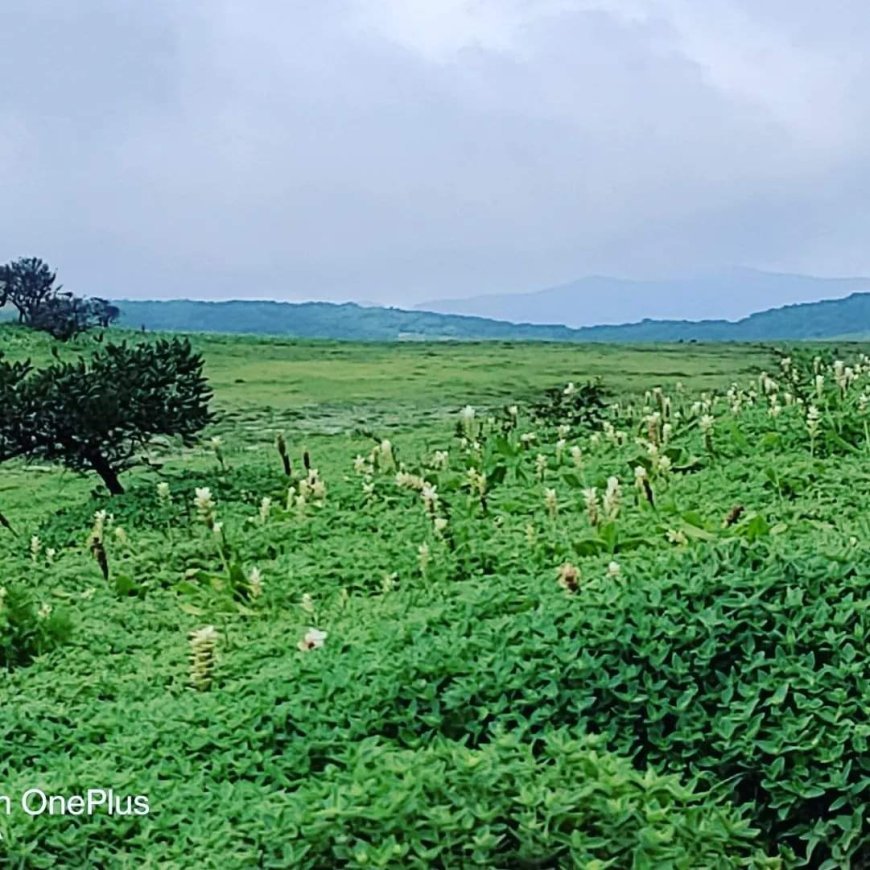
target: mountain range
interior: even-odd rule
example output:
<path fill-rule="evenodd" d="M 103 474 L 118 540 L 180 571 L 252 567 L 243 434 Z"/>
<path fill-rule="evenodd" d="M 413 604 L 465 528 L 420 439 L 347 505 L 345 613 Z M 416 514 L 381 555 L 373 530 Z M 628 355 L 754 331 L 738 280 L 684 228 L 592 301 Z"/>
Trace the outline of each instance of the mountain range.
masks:
<path fill-rule="evenodd" d="M 589 276 L 573 282 L 534 292 L 477 296 L 460 299 L 439 300 L 420 304 L 415 308 L 442 313 L 472 315 L 523 323 L 559 323 L 574 327 L 615 325 L 646 320 L 700 320 L 711 315 L 729 321 L 741 320 L 756 312 L 791 304 L 846 297 L 852 293 L 870 291 L 870 278 L 822 278 L 804 275 L 773 273 L 744 268 L 732 268 L 715 273 L 659 280 L 634 280 L 602 276 Z"/>
<path fill-rule="evenodd" d="M 558 324 L 515 323 L 483 317 L 381 307 L 364 307 L 354 303 L 247 301 L 210 302 L 187 300 L 149 301 L 119 300 L 120 325 L 148 330 L 273 335 L 344 340 L 519 340 L 601 342 L 751 341 L 825 339 L 833 338 L 870 339 L 870 292 L 855 292 L 844 298 L 789 305 L 758 312 L 738 320 L 645 320 L 626 324 L 607 324 L 578 328 Z"/>

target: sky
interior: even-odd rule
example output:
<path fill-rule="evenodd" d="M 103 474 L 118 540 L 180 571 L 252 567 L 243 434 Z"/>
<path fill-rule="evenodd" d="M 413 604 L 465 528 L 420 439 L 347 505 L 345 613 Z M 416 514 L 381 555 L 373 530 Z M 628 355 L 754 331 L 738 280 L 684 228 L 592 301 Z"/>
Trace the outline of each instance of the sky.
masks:
<path fill-rule="evenodd" d="M 735 265 L 834 276 L 870 273 L 870 14 L 863 0 L 319 0 L 1 0 L 0 22 L 0 260 L 36 254 L 54 265 L 67 289 L 115 298 L 250 298 L 354 300 L 409 307 L 429 299 L 536 290 L 596 273 L 637 278 L 706 273 Z M 711 296 L 706 316 L 718 316 L 720 302 Z"/>

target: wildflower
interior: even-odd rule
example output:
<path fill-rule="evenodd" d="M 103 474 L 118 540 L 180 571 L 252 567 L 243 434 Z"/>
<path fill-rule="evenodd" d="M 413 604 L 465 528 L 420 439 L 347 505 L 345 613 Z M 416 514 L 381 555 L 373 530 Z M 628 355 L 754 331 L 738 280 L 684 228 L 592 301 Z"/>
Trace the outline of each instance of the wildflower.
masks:
<path fill-rule="evenodd" d="M 301 597 L 300 602 L 300 606 L 303 611 L 309 615 L 314 613 L 315 607 L 313 597 L 308 593 L 304 593 Z"/>
<path fill-rule="evenodd" d="M 460 422 L 462 430 L 469 441 L 473 441 L 476 433 L 475 419 L 476 415 L 475 409 L 471 405 L 467 405 L 460 411 Z"/>
<path fill-rule="evenodd" d="M 567 443 L 564 438 L 560 438 L 556 443 L 555 448 L 555 454 L 557 462 L 561 462 L 564 451 Z"/>
<path fill-rule="evenodd" d="M 421 496 L 427 511 L 430 515 L 434 515 L 438 506 L 439 498 L 436 485 L 426 482 L 421 489 Z"/>
<path fill-rule="evenodd" d="M 583 459 L 582 458 L 582 451 L 580 447 L 575 445 L 570 450 L 572 461 L 575 467 L 579 469 L 582 468 Z"/>
<path fill-rule="evenodd" d="M 535 472 L 538 479 L 542 481 L 544 478 L 547 467 L 547 457 L 542 454 L 538 454 L 536 458 L 535 467 Z"/>
<path fill-rule="evenodd" d="M 673 427 L 671 423 L 665 423 L 662 427 L 662 444 L 668 444 L 671 438 L 673 430 Z"/>
<path fill-rule="evenodd" d="M 425 541 L 418 546 L 418 561 L 421 573 L 426 574 L 431 555 L 429 546 Z"/>
<path fill-rule="evenodd" d="M 817 374 L 815 378 L 815 389 L 817 398 L 821 399 L 823 396 L 825 379 L 823 374 Z"/>
<path fill-rule="evenodd" d="M 637 466 L 634 470 L 635 484 L 636 488 L 640 490 L 644 495 L 648 503 L 654 507 L 654 497 L 648 474 L 646 468 L 642 466 Z"/>
<path fill-rule="evenodd" d="M 614 561 L 610 561 L 608 565 L 607 571 L 607 575 L 612 578 L 617 577 L 621 575 L 621 568 L 618 562 Z"/>
<path fill-rule="evenodd" d="M 221 538 L 223 533 L 223 523 L 215 521 L 212 525 L 211 529 L 215 537 Z"/>
<path fill-rule="evenodd" d="M 579 587 L 580 576 L 580 571 L 577 567 L 570 563 L 566 563 L 557 568 L 558 580 L 558 584 L 570 594 L 575 593 Z"/>
<path fill-rule="evenodd" d="M 531 432 L 525 433 L 520 436 L 520 440 L 521 444 L 525 447 L 529 446 L 537 440 L 537 436 L 536 433 Z"/>
<path fill-rule="evenodd" d="M 557 434 L 560 439 L 566 439 L 570 433 L 570 426 L 564 423 L 559 425 L 557 430 Z"/>
<path fill-rule="evenodd" d="M 354 472 L 358 474 L 363 474 L 368 473 L 369 465 L 366 459 L 362 455 L 358 455 L 354 458 L 353 465 Z"/>
<path fill-rule="evenodd" d="M 648 415 L 644 421 L 647 426 L 648 440 L 653 444 L 657 445 L 661 442 L 660 431 L 661 433 L 662 416 L 660 412 L 656 411 Z"/>
<path fill-rule="evenodd" d="M 45 552 L 46 558 L 49 563 L 53 562 L 56 556 L 56 550 L 53 548 L 47 548 Z"/>
<path fill-rule="evenodd" d="M 38 610 L 37 615 L 40 620 L 45 620 L 49 618 L 51 614 L 53 609 L 51 605 L 47 603 L 43 603 Z"/>
<path fill-rule="evenodd" d="M 807 408 L 806 419 L 806 427 L 812 443 L 814 444 L 815 440 L 819 433 L 820 425 L 820 413 L 818 407 L 811 405 Z"/>
<path fill-rule="evenodd" d="M 248 580 L 249 592 L 252 599 L 258 598 L 262 595 L 263 589 L 262 575 L 260 571 L 257 567 L 251 569 Z"/>
<path fill-rule="evenodd" d="M 544 502 L 551 519 L 554 519 L 558 511 L 558 503 L 556 490 L 552 488 L 546 488 L 544 492 Z"/>
<path fill-rule="evenodd" d="M 105 510 L 97 510 L 94 515 L 94 523 L 91 534 L 91 541 L 102 541 L 104 536 L 104 531 L 106 526 L 111 524 L 112 518 Z"/>
<path fill-rule="evenodd" d="M 302 651 L 308 651 L 323 647 L 328 633 L 312 627 L 306 633 L 296 646 Z"/>
<path fill-rule="evenodd" d="M 599 521 L 599 508 L 597 490 L 595 487 L 583 489 L 583 494 L 588 517 L 591 525 L 597 525 Z"/>
<path fill-rule="evenodd" d="M 402 488 L 412 489 L 421 491 L 425 485 L 425 481 L 419 476 L 400 470 L 396 473 L 395 480 L 396 485 Z"/>
<path fill-rule="evenodd" d="M 194 505 L 201 520 L 209 527 L 213 527 L 215 520 L 215 505 L 210 488 L 206 487 L 197 487 L 195 491 Z"/>
<path fill-rule="evenodd" d="M 289 478 L 292 474 L 292 464 L 288 454 L 286 443 L 283 433 L 278 432 L 275 439 L 275 445 L 281 459 L 285 475 Z"/>
<path fill-rule="evenodd" d="M 124 529 L 119 526 L 114 529 L 115 537 L 119 544 L 124 545 L 128 543 L 128 538 L 126 533 Z"/>
<path fill-rule="evenodd" d="M 618 515 L 620 507 L 620 484 L 617 476 L 611 476 L 608 479 L 603 501 L 603 509 L 605 517 L 608 521 L 615 521 Z"/>
<path fill-rule="evenodd" d="M 97 562 L 104 580 L 108 581 L 110 576 L 110 572 L 107 553 L 102 538 L 102 532 L 100 536 L 92 535 L 90 543 L 90 549 L 92 554 Z"/>
<path fill-rule="evenodd" d="M 325 483 L 321 478 L 317 477 L 310 482 L 310 489 L 312 497 L 318 502 L 322 502 L 325 500 L 327 491 Z"/>
<path fill-rule="evenodd" d="M 30 552 L 32 561 L 36 562 L 37 561 L 42 549 L 42 544 L 40 538 L 35 535 L 31 537 L 30 544 Z"/>
<path fill-rule="evenodd" d="M 447 527 L 448 523 L 447 519 L 440 517 L 435 517 L 433 521 L 434 531 L 439 537 L 442 536 Z"/>
<path fill-rule="evenodd" d="M 677 530 L 669 529 L 666 534 L 667 540 L 671 543 L 677 545 L 683 545 L 687 544 L 688 540 L 685 534 L 682 530 Z"/>
<path fill-rule="evenodd" d="M 519 411 L 517 405 L 512 405 L 507 408 L 508 415 L 515 420 L 517 419 Z"/>
<path fill-rule="evenodd" d="M 666 476 L 671 471 L 672 465 L 672 461 L 668 455 L 664 454 L 659 454 L 657 458 L 657 462 L 656 469 Z"/>
<path fill-rule="evenodd" d="M 169 484 L 166 482 L 159 482 L 156 487 L 157 497 L 159 502 L 164 505 L 168 504 L 171 500 L 171 493 Z"/>
<path fill-rule="evenodd" d="M 478 495 L 482 497 L 485 493 L 486 489 L 486 475 L 472 467 L 467 470 L 467 479 L 469 487 L 472 491 L 477 491 Z"/>
<path fill-rule="evenodd" d="M 209 445 L 214 453 L 216 458 L 221 466 L 224 467 L 224 459 L 222 451 L 222 440 L 219 436 L 215 436 L 210 439 Z"/>
<path fill-rule="evenodd" d="M 368 479 L 363 482 L 362 487 L 363 493 L 366 498 L 369 498 L 373 496 L 375 487 L 374 482 L 370 479 Z"/>
<path fill-rule="evenodd" d="M 535 527 L 532 523 L 527 523 L 524 530 L 527 544 L 529 547 L 533 547 L 536 542 L 537 538 L 537 533 Z"/>
<path fill-rule="evenodd" d="M 433 454 L 432 467 L 439 470 L 446 470 L 449 464 L 449 453 L 445 450 L 438 450 Z"/>
<path fill-rule="evenodd" d="M 714 417 L 709 414 L 703 414 L 698 421 L 701 432 L 706 435 L 713 431 L 715 421 Z"/>
<path fill-rule="evenodd" d="M 569 382 L 563 391 L 563 395 L 567 397 L 573 396 L 577 391 L 575 384 L 573 382 Z"/>
<path fill-rule="evenodd" d="M 210 625 L 193 632 L 189 635 L 190 655 L 190 681 L 194 688 L 201 691 L 209 688 L 212 682 L 216 659 L 216 650 L 218 635 L 214 626 Z"/>

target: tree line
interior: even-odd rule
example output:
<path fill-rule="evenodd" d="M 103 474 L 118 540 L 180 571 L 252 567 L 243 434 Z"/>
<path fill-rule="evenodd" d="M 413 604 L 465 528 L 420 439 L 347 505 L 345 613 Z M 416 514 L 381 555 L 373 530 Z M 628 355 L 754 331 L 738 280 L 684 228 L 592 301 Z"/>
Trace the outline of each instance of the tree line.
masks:
<path fill-rule="evenodd" d="M 17 310 L 19 323 L 47 333 L 60 340 L 67 340 L 94 327 L 107 327 L 119 318 L 120 310 L 106 299 L 81 297 L 63 289 L 62 285 L 57 284 L 57 275 L 46 262 L 36 257 L 16 259 L 0 267 L 0 309 L 10 305 Z"/>

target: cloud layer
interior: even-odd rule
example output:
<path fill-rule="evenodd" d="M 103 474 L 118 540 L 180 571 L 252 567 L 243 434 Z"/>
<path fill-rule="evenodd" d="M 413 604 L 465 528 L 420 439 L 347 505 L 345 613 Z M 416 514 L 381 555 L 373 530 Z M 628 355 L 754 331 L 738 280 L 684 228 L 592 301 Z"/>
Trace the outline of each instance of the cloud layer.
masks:
<path fill-rule="evenodd" d="M 733 264 L 825 274 L 870 274 L 870 105 L 865 98 L 870 86 L 870 17 L 862 0 L 845 0 L 832 6 L 803 0 L 345 0 L 149 0 L 4 0 L 0 13 L 0 259 L 37 253 L 53 262 L 71 289 L 115 296 L 363 299 L 406 306 L 427 298 L 535 289 L 591 273 L 643 276 L 694 273 Z"/>

